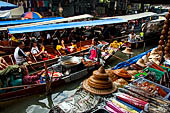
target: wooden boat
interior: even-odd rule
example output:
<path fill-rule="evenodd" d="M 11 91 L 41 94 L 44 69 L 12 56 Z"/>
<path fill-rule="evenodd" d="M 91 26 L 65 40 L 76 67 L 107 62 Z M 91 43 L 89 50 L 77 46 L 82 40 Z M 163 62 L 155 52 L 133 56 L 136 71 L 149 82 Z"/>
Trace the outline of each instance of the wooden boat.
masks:
<path fill-rule="evenodd" d="M 60 57 L 58 57 L 51 59 L 50 59 L 43 61 L 36 62 L 34 58 L 33 60 L 34 57 L 32 55 L 32 61 L 33 63 L 27 65 L 28 69 L 34 71 L 36 70 L 34 69 L 41 69 L 39 68 L 43 67 L 44 63 L 44 61 L 47 65 L 48 66 L 52 65 L 56 63 L 57 63 L 57 62 L 59 58 Z M 67 56 L 71 56 L 79 54 L 82 52 L 83 52 L 87 51 L 90 47 L 92 40 L 88 40 L 86 41 L 82 41 L 81 43 L 79 42 L 77 43 L 77 47 L 78 47 L 76 52 L 75 52 L 68 54 L 67 55 Z M 8 55 L 2 56 L 9 65 L 13 65 L 15 64 L 14 55 L 12 54 L 10 55 Z M 60 56 L 59 52 L 58 52 L 50 45 L 48 46 L 46 46 L 45 49 L 49 53 L 55 56 Z M 70 44 L 69 44 L 65 46 L 70 46 Z"/>
<path fill-rule="evenodd" d="M 21 89 L 17 89 L 17 90 L 4 93 L 0 93 L 0 102 L 3 102 L 9 100 L 23 97 L 32 95 L 37 94 L 43 93 L 46 92 L 46 88 L 47 84 L 45 83 L 41 83 L 43 84 L 26 85 L 20 86 L 17 87 Z M 55 89 L 62 85 L 63 84 L 67 83 L 65 82 L 70 82 L 76 80 L 77 80 L 86 76 L 94 70 L 96 66 L 89 66 L 91 67 L 86 67 L 86 68 L 77 72 L 71 74 L 67 76 L 64 76 L 58 79 L 59 80 L 52 81 L 51 86 L 51 90 Z M 1 92 L 2 90 L 2 89 L 0 90 Z M 16 86 L 15 88 L 17 88 Z"/>

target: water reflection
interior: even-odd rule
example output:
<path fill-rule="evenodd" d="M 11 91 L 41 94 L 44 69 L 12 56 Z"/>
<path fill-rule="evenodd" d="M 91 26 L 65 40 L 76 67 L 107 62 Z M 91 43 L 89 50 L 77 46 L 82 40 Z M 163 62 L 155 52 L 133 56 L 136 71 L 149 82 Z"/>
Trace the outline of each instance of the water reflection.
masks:
<path fill-rule="evenodd" d="M 69 97 L 75 93 L 80 84 L 83 79 L 77 81 L 75 81 L 71 83 L 67 84 L 64 85 L 60 87 L 56 90 L 50 95 L 47 96 L 43 94 L 44 95 L 37 95 L 26 97 L 23 98 L 0 103 L 0 113 L 48 113 L 53 106 L 57 105 L 57 103 L 61 102 L 65 99 Z"/>

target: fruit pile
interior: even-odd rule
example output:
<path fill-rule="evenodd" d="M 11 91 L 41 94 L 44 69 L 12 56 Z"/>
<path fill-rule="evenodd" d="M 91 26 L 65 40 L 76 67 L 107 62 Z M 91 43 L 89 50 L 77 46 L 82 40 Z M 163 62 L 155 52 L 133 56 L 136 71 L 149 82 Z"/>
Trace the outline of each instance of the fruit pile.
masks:
<path fill-rule="evenodd" d="M 114 41 L 110 44 L 111 49 L 112 48 L 118 48 L 124 44 L 121 42 L 119 42 L 116 40 Z"/>

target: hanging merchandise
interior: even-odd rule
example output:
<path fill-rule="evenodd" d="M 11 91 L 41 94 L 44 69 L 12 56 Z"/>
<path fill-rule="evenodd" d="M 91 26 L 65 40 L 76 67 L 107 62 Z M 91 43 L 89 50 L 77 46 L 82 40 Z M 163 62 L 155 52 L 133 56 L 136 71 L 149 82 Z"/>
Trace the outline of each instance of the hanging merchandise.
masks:
<path fill-rule="evenodd" d="M 43 1 L 39 1 L 39 7 L 43 7 Z"/>
<path fill-rule="evenodd" d="M 44 7 L 48 7 L 49 1 L 44 1 Z"/>
<path fill-rule="evenodd" d="M 39 8 L 39 0 L 36 1 L 37 5 L 37 8 Z"/>
<path fill-rule="evenodd" d="M 33 9 L 34 5 L 33 0 L 29 0 L 31 1 L 31 6 Z"/>
<path fill-rule="evenodd" d="M 27 8 L 28 8 L 27 0 L 24 0 L 24 7 Z"/>

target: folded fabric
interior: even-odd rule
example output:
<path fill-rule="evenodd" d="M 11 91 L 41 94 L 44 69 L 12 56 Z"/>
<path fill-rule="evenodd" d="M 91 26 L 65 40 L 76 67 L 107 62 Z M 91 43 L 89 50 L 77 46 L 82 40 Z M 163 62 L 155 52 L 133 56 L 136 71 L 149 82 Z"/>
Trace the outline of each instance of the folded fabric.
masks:
<path fill-rule="evenodd" d="M 142 110 L 134 106 L 123 101 L 119 99 L 116 99 L 117 101 L 121 103 L 130 108 L 131 108 L 136 111 L 140 113 Z"/>
<path fill-rule="evenodd" d="M 148 67 L 146 68 L 142 71 L 149 72 L 147 71 L 154 72 L 156 77 L 156 81 L 159 81 L 164 74 L 164 72 L 158 70 L 153 68 Z"/>

